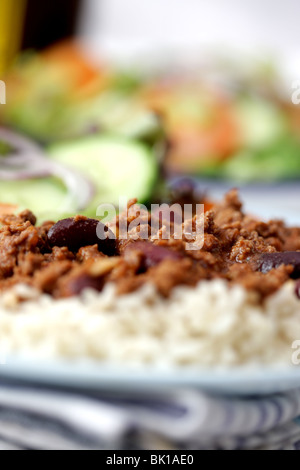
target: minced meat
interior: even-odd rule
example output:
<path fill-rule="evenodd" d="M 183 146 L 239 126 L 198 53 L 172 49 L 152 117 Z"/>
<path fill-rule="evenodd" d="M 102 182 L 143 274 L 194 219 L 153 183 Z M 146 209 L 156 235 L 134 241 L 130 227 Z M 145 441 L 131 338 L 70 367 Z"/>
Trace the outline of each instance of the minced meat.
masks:
<path fill-rule="evenodd" d="M 281 221 L 264 222 L 243 213 L 237 190 L 231 190 L 222 201 L 204 214 L 204 236 L 202 248 L 197 250 L 187 250 L 187 240 L 174 238 L 172 229 L 170 240 L 163 239 L 164 223 L 160 222 L 158 237 L 152 237 L 150 227 L 152 216 L 139 210 L 139 222 L 128 234 L 128 240 L 119 240 L 118 230 L 122 223 L 128 226 L 137 218 L 136 200 L 130 201 L 127 214 L 118 216 L 116 225 L 117 229 L 115 245 L 115 251 L 108 256 L 101 251 L 101 243 L 83 245 L 76 251 L 72 250 L 66 241 L 66 246 L 52 246 L 48 236 L 49 231 L 55 226 L 54 222 L 48 222 L 37 228 L 35 216 L 29 211 L 23 212 L 17 216 L 7 215 L 0 217 L 0 291 L 5 290 L 19 283 L 25 283 L 56 298 L 72 296 L 81 293 L 83 289 L 90 287 L 100 291 L 107 282 L 115 283 L 119 294 L 131 292 L 139 288 L 146 283 L 153 283 L 162 296 L 168 296 L 173 288 L 180 285 L 193 286 L 202 280 L 221 278 L 231 283 L 237 283 L 257 293 L 262 299 L 278 290 L 290 277 L 294 267 L 285 263 L 265 273 L 259 269 L 259 259 L 263 254 L 289 251 L 300 252 L 300 228 L 289 228 Z M 81 223 L 85 221 L 84 217 L 78 217 Z M 145 241 L 145 233 L 149 234 Z"/>

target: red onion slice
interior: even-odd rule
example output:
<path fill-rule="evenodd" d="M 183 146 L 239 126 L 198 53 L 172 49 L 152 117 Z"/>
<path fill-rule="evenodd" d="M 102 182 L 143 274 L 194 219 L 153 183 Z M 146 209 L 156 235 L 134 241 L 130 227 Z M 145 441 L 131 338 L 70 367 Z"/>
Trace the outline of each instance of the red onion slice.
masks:
<path fill-rule="evenodd" d="M 86 209 L 93 198 L 95 194 L 95 188 L 92 182 L 87 178 L 78 172 L 70 168 L 64 166 L 47 158 L 42 148 L 38 145 L 25 137 L 21 136 L 6 128 L 0 127 L 0 139 L 13 147 L 13 152 L 0 160 L 0 179 L 5 180 L 17 181 L 35 178 L 40 178 L 50 176 L 55 176 L 64 182 L 68 192 L 68 195 L 71 199 L 76 201 L 77 206 L 75 209 L 79 211 Z"/>
<path fill-rule="evenodd" d="M 1 161 L 0 162 L 0 179 L 5 180 L 24 180 L 34 178 L 39 178 L 44 177 L 51 176 L 51 172 L 49 172 L 48 166 L 46 167 L 45 163 L 48 163 L 48 161 L 44 162 L 45 158 L 38 155 L 24 153 L 22 154 L 10 154 Z"/>
<path fill-rule="evenodd" d="M 70 168 L 57 163 L 49 159 L 49 160 L 45 158 L 49 172 L 52 175 L 57 177 L 63 181 L 66 187 L 71 198 L 77 200 L 77 210 L 82 210 L 86 209 L 96 193 L 94 184 L 86 177 L 80 173 Z"/>
<path fill-rule="evenodd" d="M 0 126 L 0 140 L 1 140 L 11 145 L 13 149 L 21 152 L 22 153 L 28 152 L 29 153 L 35 153 L 39 154 L 43 156 L 44 153 L 40 146 L 31 140 L 9 129 Z"/>

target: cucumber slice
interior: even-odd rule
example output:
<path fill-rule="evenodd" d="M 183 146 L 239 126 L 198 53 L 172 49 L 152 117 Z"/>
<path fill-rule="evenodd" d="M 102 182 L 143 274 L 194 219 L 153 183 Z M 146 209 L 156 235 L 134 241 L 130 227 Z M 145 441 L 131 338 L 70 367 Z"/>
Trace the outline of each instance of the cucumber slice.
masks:
<path fill-rule="evenodd" d="M 240 125 L 244 144 L 247 148 L 256 149 L 261 149 L 271 144 L 279 138 L 277 137 L 284 135 L 287 130 L 287 121 L 286 117 L 280 109 L 274 104 L 261 98 L 254 97 L 245 97 L 236 103 L 236 108 L 237 118 Z"/>
<path fill-rule="evenodd" d="M 121 196 L 127 199 L 137 197 L 141 203 L 146 201 L 150 196 L 158 175 L 158 164 L 153 153 L 144 145 L 130 140 L 112 137 L 90 137 L 79 141 L 70 143 L 56 144 L 49 149 L 49 157 L 66 166 L 75 169 L 88 177 L 95 184 L 96 194 L 89 206 L 81 213 L 92 217 L 96 216 L 97 208 L 100 204 L 107 203 L 118 205 Z M 23 181 L 0 181 L 0 202 L 18 206 L 19 211 L 26 209 L 32 210 L 38 218 L 39 223 L 46 220 L 57 220 L 78 213 L 77 206 L 78 201 L 74 201 L 61 181 L 53 177 L 48 177 Z M 77 189 L 80 195 L 80 188 Z"/>
<path fill-rule="evenodd" d="M 150 196 L 158 176 L 158 164 L 155 157 L 149 148 L 141 143 L 113 136 L 104 136 L 106 137 L 93 136 L 75 142 L 65 143 L 61 143 L 54 145 L 49 148 L 49 156 L 59 163 L 79 171 L 90 179 L 94 183 L 96 190 L 95 197 L 87 209 L 81 213 L 91 216 L 95 216 L 99 205 L 107 203 L 118 205 L 120 196 L 127 199 L 135 197 L 142 203 L 146 201 Z"/>
<path fill-rule="evenodd" d="M 70 213 L 73 212 L 71 201 L 69 201 L 67 192 L 63 184 L 54 178 L 42 178 L 23 181 L 0 181 L 0 199 L 1 203 L 6 203 L 18 206 L 18 212 L 27 209 L 32 210 L 38 218 L 39 222 L 47 220 L 55 220 L 61 218 Z"/>

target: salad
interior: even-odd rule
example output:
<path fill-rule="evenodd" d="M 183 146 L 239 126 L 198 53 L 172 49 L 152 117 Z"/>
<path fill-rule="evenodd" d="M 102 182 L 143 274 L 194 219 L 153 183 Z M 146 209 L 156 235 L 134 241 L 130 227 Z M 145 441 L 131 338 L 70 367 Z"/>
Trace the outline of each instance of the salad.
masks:
<path fill-rule="evenodd" d="M 23 53 L 5 80 L 7 85 L 7 105 L 0 108 L 0 200 L 22 208 L 31 207 L 41 220 L 50 214 L 54 220 L 79 212 L 88 216 L 94 216 L 99 204 L 109 202 L 118 204 L 119 196 L 136 197 L 142 204 L 154 199 L 167 200 L 173 191 L 166 186 L 169 178 L 185 176 L 230 180 L 239 183 L 257 181 L 274 181 L 300 177 L 299 109 L 280 97 L 276 90 L 276 74 L 272 77 L 262 74 L 259 80 L 243 80 L 237 74 L 231 81 L 217 84 L 206 79 L 204 73 L 195 73 L 187 75 L 170 72 L 143 74 L 142 70 L 121 71 L 107 65 L 97 66 L 88 60 L 75 42 L 64 42 L 40 53 L 31 52 Z M 186 198 L 186 178 L 183 190 Z M 19 133 L 25 137 L 21 143 Z M 18 132 L 17 138 L 11 131 Z"/>

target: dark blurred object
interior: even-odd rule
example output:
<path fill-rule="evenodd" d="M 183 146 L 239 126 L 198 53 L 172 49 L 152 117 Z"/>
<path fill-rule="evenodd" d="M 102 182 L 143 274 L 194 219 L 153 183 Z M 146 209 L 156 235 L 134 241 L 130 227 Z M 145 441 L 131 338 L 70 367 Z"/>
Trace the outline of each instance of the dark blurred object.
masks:
<path fill-rule="evenodd" d="M 52 0 L 47 2 L 39 0 L 27 0 L 27 6 L 22 45 L 22 49 L 42 49 L 62 39 L 68 38 L 74 35 L 76 31 L 77 20 L 79 15 L 82 0 Z"/>
<path fill-rule="evenodd" d="M 197 212 L 197 204 L 204 204 L 204 208 L 205 212 L 211 210 L 215 204 L 207 195 L 206 190 L 203 189 L 202 185 L 199 181 L 199 179 L 189 176 L 182 176 L 167 180 L 167 184 L 165 180 L 161 185 L 156 187 L 154 203 L 161 205 L 162 204 L 166 204 L 170 206 L 179 205 L 184 209 L 186 204 L 191 206 L 193 217 Z"/>

